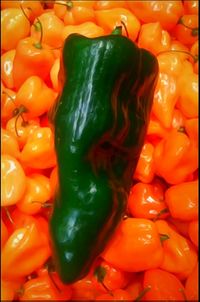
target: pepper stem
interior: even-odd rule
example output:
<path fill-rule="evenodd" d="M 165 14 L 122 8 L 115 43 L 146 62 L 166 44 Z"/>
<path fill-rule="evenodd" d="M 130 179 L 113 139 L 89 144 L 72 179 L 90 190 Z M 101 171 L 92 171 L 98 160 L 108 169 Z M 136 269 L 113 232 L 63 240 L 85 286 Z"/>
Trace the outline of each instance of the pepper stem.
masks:
<path fill-rule="evenodd" d="M 122 26 L 116 26 L 114 30 L 113 30 L 111 34 L 116 35 L 122 35 Z"/>

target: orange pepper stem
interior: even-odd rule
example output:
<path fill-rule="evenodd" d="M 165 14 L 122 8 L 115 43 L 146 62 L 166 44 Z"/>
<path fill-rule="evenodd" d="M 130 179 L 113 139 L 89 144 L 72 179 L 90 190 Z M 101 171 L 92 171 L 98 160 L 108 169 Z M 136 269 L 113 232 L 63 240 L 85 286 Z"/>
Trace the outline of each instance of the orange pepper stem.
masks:
<path fill-rule="evenodd" d="M 40 31 L 40 33 L 41 33 L 39 42 L 33 44 L 33 46 L 34 46 L 38 49 L 42 49 L 43 32 L 43 29 L 42 24 L 39 18 L 37 18 L 37 22 L 34 24 L 36 31 Z"/>
<path fill-rule="evenodd" d="M 170 237 L 166 234 L 159 234 L 161 243 L 162 243 L 166 240 L 170 239 Z"/>
<path fill-rule="evenodd" d="M 178 22 L 177 24 L 180 24 L 187 28 L 191 30 L 191 35 L 193 36 L 197 36 L 198 34 L 198 27 L 196 28 L 191 27 L 187 25 L 183 22 L 183 18 L 181 17 Z"/>
<path fill-rule="evenodd" d="M 3 91 L 2 94 L 6 94 L 4 95 L 8 96 L 8 97 L 15 105 L 15 101 L 14 98 L 9 95 L 6 91 Z"/>
<path fill-rule="evenodd" d="M 147 292 L 151 290 L 151 287 L 150 286 L 146 288 L 140 292 L 138 296 L 134 301 L 138 301 L 136 302 L 140 301 L 141 301 L 141 300 Z"/>
<path fill-rule="evenodd" d="M 17 122 L 20 116 L 21 116 L 22 120 L 22 126 L 25 127 L 29 124 L 28 121 L 25 121 L 23 116 L 23 112 L 24 113 L 28 111 L 26 107 L 22 105 L 20 105 L 19 108 L 14 109 L 13 114 L 13 116 L 17 116 L 15 122 L 15 131 L 17 136 L 19 137 L 18 131 L 17 128 Z"/>
<path fill-rule="evenodd" d="M 113 294 L 104 283 L 105 282 L 103 282 L 106 275 L 106 269 L 101 266 L 99 266 L 95 269 L 94 273 L 95 277 L 96 277 L 98 282 L 101 283 L 101 284 L 108 293 L 112 296 L 113 296 Z"/>
<path fill-rule="evenodd" d="M 7 207 L 4 207 L 6 214 L 9 220 L 13 225 L 14 223 L 14 222 Z"/>
<path fill-rule="evenodd" d="M 177 131 L 182 133 L 186 133 L 185 127 L 182 126 L 180 127 L 179 128 Z"/>
<path fill-rule="evenodd" d="M 181 292 L 181 294 L 182 294 L 185 301 L 188 302 L 186 295 L 183 289 L 181 288 L 179 288 L 179 292 Z"/>
<path fill-rule="evenodd" d="M 127 37 L 129 38 L 129 34 L 125 23 L 121 20 L 122 25 L 123 25 L 126 32 Z"/>
<path fill-rule="evenodd" d="M 160 216 L 166 213 L 170 213 L 169 212 L 168 208 L 165 208 L 161 210 L 156 216 L 153 220 L 153 221 L 157 221 L 155 220 L 159 219 Z"/>

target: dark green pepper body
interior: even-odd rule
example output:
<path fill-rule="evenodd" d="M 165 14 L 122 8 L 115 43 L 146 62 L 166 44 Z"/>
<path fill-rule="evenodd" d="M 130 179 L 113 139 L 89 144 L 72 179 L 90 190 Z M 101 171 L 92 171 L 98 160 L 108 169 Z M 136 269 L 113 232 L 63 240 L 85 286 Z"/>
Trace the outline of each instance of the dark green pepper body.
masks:
<path fill-rule="evenodd" d="M 52 216 L 50 222 L 50 228 L 54 257 L 57 270 L 64 283 L 71 283 L 85 276 L 89 270 L 93 261 L 102 251 L 125 211 L 128 192 L 131 186 L 133 173 L 136 166 L 143 143 L 149 118 L 158 71 L 157 59 L 146 51 L 140 49 L 127 38 L 120 35 L 112 35 L 91 39 L 75 34 L 66 39 L 63 51 L 63 64 L 66 80 L 54 115 L 55 143 L 58 165 L 59 184 Z"/>

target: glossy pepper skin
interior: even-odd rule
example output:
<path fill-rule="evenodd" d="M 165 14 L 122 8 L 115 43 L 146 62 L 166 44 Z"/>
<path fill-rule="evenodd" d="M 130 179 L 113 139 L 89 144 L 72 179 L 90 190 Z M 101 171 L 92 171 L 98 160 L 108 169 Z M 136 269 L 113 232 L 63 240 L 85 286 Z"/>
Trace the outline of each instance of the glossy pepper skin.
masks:
<path fill-rule="evenodd" d="M 154 90 L 157 78 L 158 66 L 156 58 L 147 51 L 140 49 L 130 40 L 123 36 L 113 34 L 96 38 L 89 38 L 76 34 L 71 34 L 65 41 L 63 52 L 63 67 L 64 74 L 63 89 L 56 107 L 53 112 L 52 118 L 55 132 L 55 146 L 57 157 L 59 185 L 55 199 L 53 214 L 50 220 L 50 229 L 53 252 L 57 271 L 64 283 L 71 283 L 84 277 L 89 270 L 94 259 L 101 253 L 123 214 L 126 206 L 127 195 L 131 185 L 132 177 L 143 144 L 152 104 Z"/>

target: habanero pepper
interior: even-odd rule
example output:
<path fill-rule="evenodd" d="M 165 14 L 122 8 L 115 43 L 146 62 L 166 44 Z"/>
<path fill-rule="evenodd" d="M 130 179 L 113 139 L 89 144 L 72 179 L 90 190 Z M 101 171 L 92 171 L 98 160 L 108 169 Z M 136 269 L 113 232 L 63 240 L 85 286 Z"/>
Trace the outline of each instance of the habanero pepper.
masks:
<path fill-rule="evenodd" d="M 103 250 L 107 242 L 123 215 L 126 207 L 126 201 L 132 180 L 132 176 L 137 163 L 144 139 L 149 119 L 158 72 L 158 64 L 156 58 L 146 50 L 138 48 L 131 40 L 121 35 L 121 27 L 117 27 L 111 35 L 90 39 L 81 35 L 73 34 L 66 39 L 63 51 L 63 69 L 67 77 L 59 101 L 50 114 L 55 128 L 55 148 L 57 156 L 59 185 L 54 203 L 54 208 L 50 223 L 52 247 L 56 268 L 63 282 L 70 283 L 82 278 L 86 275 L 95 259 Z"/>

